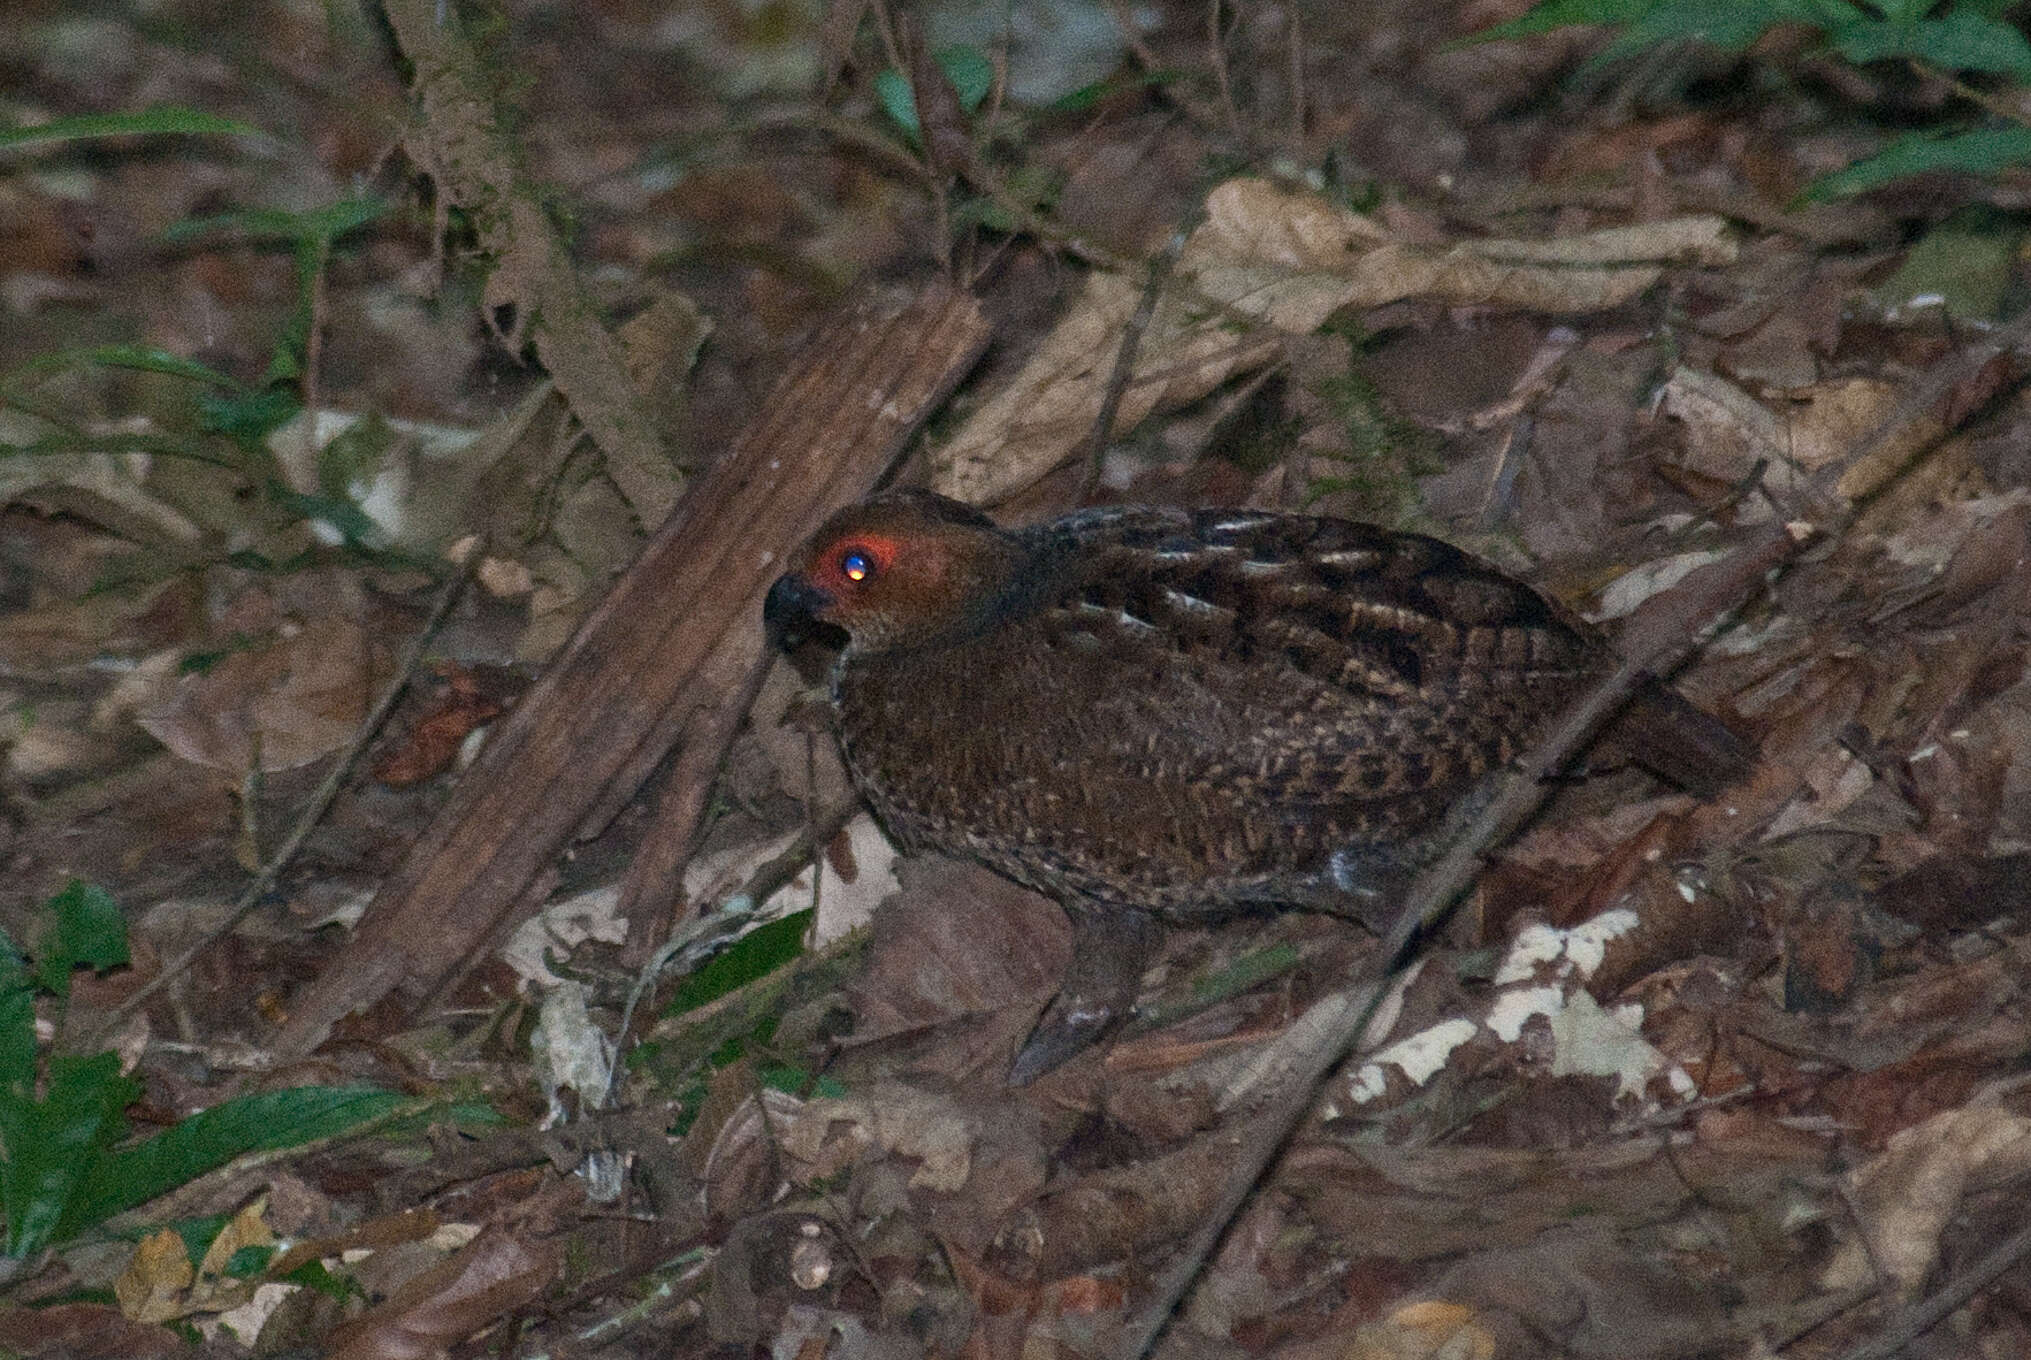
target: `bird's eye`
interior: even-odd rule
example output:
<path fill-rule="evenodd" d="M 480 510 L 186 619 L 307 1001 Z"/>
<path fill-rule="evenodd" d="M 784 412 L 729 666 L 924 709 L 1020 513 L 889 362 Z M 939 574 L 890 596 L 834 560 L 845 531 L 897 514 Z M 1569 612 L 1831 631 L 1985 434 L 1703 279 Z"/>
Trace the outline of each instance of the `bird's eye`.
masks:
<path fill-rule="evenodd" d="M 860 583 L 870 579 L 875 573 L 875 563 L 871 555 L 859 548 L 848 548 L 839 559 L 840 572 L 849 582 Z"/>

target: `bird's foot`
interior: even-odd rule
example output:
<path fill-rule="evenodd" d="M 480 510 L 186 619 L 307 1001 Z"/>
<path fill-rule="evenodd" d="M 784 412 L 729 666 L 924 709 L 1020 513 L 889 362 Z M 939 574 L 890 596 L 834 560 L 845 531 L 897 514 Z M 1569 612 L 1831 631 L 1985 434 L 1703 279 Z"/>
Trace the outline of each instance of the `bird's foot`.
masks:
<path fill-rule="evenodd" d="M 1073 958 L 1059 992 L 1041 1016 L 1010 1067 L 1010 1085 L 1025 1085 L 1064 1063 L 1106 1035 L 1133 1013 L 1142 976 L 1162 934 L 1157 922 L 1145 912 L 1116 906 L 1080 905 L 1066 907 L 1074 925 Z"/>

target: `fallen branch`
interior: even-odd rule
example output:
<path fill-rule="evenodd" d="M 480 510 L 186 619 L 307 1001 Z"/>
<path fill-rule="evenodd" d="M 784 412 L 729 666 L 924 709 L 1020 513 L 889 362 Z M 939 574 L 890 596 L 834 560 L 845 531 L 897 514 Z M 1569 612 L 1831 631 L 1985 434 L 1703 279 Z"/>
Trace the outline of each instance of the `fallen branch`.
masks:
<path fill-rule="evenodd" d="M 709 779 L 738 718 L 751 674 L 764 663 L 760 601 L 785 556 L 836 508 L 863 495 L 984 349 L 990 331 L 972 298 L 940 289 L 897 311 L 860 310 L 814 341 L 801 365 L 776 389 L 758 422 L 694 483 L 639 559 L 596 607 L 509 718 L 501 723 L 439 817 L 381 888 L 338 958 L 298 997 L 277 1044 L 288 1054 L 312 1050 L 342 1016 L 393 997 L 405 1014 L 420 1010 L 540 903 L 558 854 L 577 836 L 604 825 L 676 745 L 689 776 L 664 792 L 658 822 L 631 870 L 623 900 L 631 911 L 654 913 L 649 933 L 665 924 Z"/>
<path fill-rule="evenodd" d="M 405 135 L 404 148 L 435 185 L 440 221 L 453 203 L 470 214 L 479 251 L 489 262 L 482 303 L 484 315 L 512 354 L 528 343 L 607 461 L 608 473 L 646 529 L 660 525 L 677 497 L 672 464 L 647 404 L 630 377 L 623 346 L 604 325 L 537 190 L 520 169 L 521 160 L 493 104 L 480 60 L 449 10 L 437 0 L 386 0 L 381 9 L 412 71 L 410 86 L 417 115 Z"/>

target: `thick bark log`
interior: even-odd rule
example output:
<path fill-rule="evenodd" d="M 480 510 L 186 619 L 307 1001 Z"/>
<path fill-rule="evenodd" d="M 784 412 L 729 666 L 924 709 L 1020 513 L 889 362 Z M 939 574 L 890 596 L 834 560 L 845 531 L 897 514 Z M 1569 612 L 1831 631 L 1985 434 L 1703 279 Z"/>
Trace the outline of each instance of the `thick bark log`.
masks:
<path fill-rule="evenodd" d="M 890 315 L 859 312 L 819 340 L 777 390 L 759 422 L 693 484 L 637 562 L 616 584 L 490 741 L 446 808 L 380 890 L 349 943 L 297 1000 L 277 1043 L 287 1053 L 316 1048 L 339 1018 L 395 994 L 413 1011 L 541 902 L 529 889 L 576 833 L 613 815 L 673 744 L 682 744 L 684 779 L 667 793 L 658 827 L 628 888 L 636 909 L 654 909 L 669 901 L 709 778 L 748 698 L 748 679 L 764 662 L 759 606 L 783 558 L 837 508 L 865 494 L 923 420 L 979 358 L 990 331 L 972 298 L 939 290 Z"/>

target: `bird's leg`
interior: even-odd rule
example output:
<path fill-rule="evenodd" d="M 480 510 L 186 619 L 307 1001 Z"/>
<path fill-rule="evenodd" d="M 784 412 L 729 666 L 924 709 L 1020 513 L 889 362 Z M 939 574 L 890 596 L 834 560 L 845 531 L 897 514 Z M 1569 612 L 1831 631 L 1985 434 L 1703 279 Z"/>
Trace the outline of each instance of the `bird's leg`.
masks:
<path fill-rule="evenodd" d="M 1072 959 L 1059 991 L 1036 1024 L 1012 1065 L 1008 1079 L 1012 1085 L 1025 1085 L 1089 1047 L 1132 1013 L 1143 974 L 1161 937 L 1161 926 L 1145 911 L 1118 906 L 1075 902 L 1065 906 L 1074 928 Z"/>

